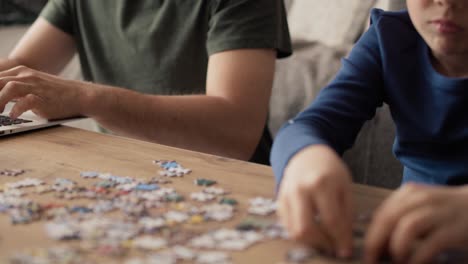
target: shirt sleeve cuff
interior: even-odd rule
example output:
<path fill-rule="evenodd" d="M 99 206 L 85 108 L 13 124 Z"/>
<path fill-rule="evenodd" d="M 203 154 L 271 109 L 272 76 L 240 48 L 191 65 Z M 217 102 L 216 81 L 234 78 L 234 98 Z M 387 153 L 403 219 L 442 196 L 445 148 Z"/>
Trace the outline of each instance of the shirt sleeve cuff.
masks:
<path fill-rule="evenodd" d="M 273 145 L 270 159 L 276 180 L 276 189 L 278 190 L 282 180 L 285 169 L 292 157 L 305 148 L 312 145 L 324 144 L 329 145 L 323 138 L 319 137 L 314 129 L 304 124 L 295 123 L 292 119 L 288 123 L 283 126 L 276 137 Z"/>

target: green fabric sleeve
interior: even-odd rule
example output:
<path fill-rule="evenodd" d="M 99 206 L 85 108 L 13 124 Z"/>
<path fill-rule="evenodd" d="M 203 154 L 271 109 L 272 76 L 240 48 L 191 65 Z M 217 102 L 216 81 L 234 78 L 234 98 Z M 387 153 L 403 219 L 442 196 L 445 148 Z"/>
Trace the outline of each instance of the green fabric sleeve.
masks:
<path fill-rule="evenodd" d="M 49 0 L 47 4 L 40 13 L 40 17 L 44 18 L 53 25 L 57 27 L 61 30 L 72 35 L 74 34 L 73 21 L 72 17 L 73 12 L 70 6 L 70 1 L 66 0 Z"/>
<path fill-rule="evenodd" d="M 286 17 L 286 13 L 283 1 L 279 0 L 213 0 L 212 2 L 207 43 L 207 50 L 209 55 L 219 52 L 235 49 L 277 49 L 277 57 L 281 58 L 291 55 L 292 51 L 290 37 Z"/>

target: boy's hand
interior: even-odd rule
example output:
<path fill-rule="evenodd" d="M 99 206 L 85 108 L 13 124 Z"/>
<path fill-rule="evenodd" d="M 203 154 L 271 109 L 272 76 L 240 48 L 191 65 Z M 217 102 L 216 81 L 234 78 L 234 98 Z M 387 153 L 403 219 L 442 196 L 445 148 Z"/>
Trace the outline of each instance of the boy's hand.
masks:
<path fill-rule="evenodd" d="M 293 157 L 286 168 L 278 196 L 278 213 L 281 221 L 287 229 L 291 238 L 344 258 L 352 256 L 352 211 L 351 190 L 351 178 L 349 170 L 339 156 L 329 147 L 322 145 L 316 145 L 304 149 Z"/>
<path fill-rule="evenodd" d="M 383 251 L 388 251 L 397 263 L 425 263 L 430 261 L 437 255 L 446 250 L 455 250 L 468 251 L 468 187 L 439 187 L 411 184 L 407 184 L 387 199 L 376 212 L 369 228 L 365 243 L 366 263 L 375 263 Z"/>

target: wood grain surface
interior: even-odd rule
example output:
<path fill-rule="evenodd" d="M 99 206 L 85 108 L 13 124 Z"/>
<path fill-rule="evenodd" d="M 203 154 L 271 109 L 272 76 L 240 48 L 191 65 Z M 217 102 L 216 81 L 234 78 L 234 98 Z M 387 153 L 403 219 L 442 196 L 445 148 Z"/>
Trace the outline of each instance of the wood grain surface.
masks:
<path fill-rule="evenodd" d="M 201 230 L 208 230 L 221 227 L 233 227 L 248 216 L 246 212 L 248 199 L 258 196 L 274 198 L 274 180 L 271 167 L 199 153 L 136 140 L 96 133 L 62 126 L 38 131 L 0 138 L 0 169 L 27 169 L 26 174 L 16 177 L 0 176 L 0 185 L 26 178 L 39 178 L 50 184 L 57 178 L 69 178 L 83 185 L 91 184 L 79 176 L 81 171 L 92 171 L 107 172 L 117 175 L 138 178 L 149 178 L 157 176 L 158 167 L 151 163 L 154 159 L 175 160 L 194 171 L 190 174 L 176 179 L 169 185 L 185 196 L 199 188 L 192 183 L 195 178 L 215 179 L 219 186 L 231 192 L 229 196 L 240 201 L 234 219 L 223 223 L 211 222 L 202 224 Z M 7 214 L 0 214 L 0 262 L 5 263 L 14 252 L 72 242 L 55 242 L 47 237 L 44 228 L 44 221 L 23 225 L 12 225 Z M 295 246 L 294 242 L 277 240 L 257 244 L 245 251 L 231 254 L 234 263 L 283 263 L 288 249 Z M 388 194 L 388 190 L 356 185 L 354 187 L 357 212 L 371 212 Z M 45 195 L 29 195 L 25 197 L 42 202 L 68 203 L 84 205 L 89 204 L 89 200 L 60 201 L 51 194 Z M 319 257 L 310 263 L 343 263 L 337 260 Z M 112 263 L 120 262 L 113 259 L 101 261 Z"/>

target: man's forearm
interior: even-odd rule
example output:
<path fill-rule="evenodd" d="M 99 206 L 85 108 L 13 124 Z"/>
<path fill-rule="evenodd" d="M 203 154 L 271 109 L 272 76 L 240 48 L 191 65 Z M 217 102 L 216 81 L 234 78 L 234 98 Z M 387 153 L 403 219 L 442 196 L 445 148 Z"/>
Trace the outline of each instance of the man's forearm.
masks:
<path fill-rule="evenodd" d="M 120 134 L 167 145 L 245 160 L 250 158 L 258 143 L 261 136 L 266 118 L 266 114 L 252 113 L 235 105 L 220 97 L 202 95 L 180 96 L 163 96 L 145 95 L 124 89 L 100 86 L 89 90 L 85 109 L 83 114 L 93 118 L 104 127 Z"/>
<path fill-rule="evenodd" d="M 53 119 L 79 115 L 87 116 L 96 119 L 102 126 L 120 134 L 169 145 L 245 160 L 251 157 L 260 139 L 267 115 L 268 105 L 273 79 L 275 54 L 273 50 L 235 50 L 212 55 L 209 63 L 206 86 L 206 94 L 182 96 L 162 96 L 142 94 L 125 89 L 84 82 L 65 80 L 56 76 L 26 67 L 20 67 L 0 73 L 0 108 L 3 108 L 11 99 L 21 98 L 10 114 L 14 118 L 31 109 L 44 118 Z"/>

